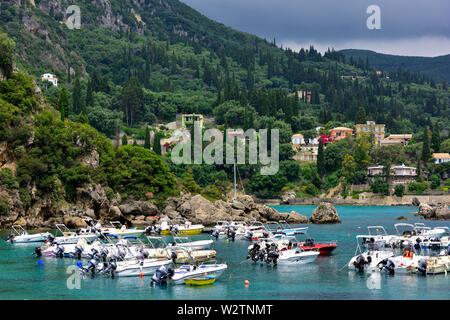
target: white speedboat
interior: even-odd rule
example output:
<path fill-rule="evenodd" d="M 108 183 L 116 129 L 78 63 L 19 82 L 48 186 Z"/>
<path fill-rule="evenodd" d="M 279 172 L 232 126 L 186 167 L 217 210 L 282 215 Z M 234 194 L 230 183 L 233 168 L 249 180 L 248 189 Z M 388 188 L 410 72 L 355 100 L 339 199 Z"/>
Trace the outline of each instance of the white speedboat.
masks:
<path fill-rule="evenodd" d="M 207 240 L 189 241 L 187 237 L 174 237 L 174 242 L 169 246 L 172 248 L 176 248 L 174 249 L 181 248 L 195 250 L 203 250 L 210 249 L 213 243 L 213 239 L 212 241 L 211 239 Z"/>
<path fill-rule="evenodd" d="M 446 234 L 448 230 L 448 228 L 442 228 L 438 227 L 434 228 L 427 227 L 424 223 L 415 223 L 414 226 L 414 231 L 415 229 L 417 235 L 426 237 L 435 238 L 440 238 Z"/>
<path fill-rule="evenodd" d="M 281 234 L 287 236 L 293 236 L 299 234 L 303 234 L 307 233 L 308 229 L 308 227 L 300 227 L 294 228 L 289 225 L 286 221 L 283 220 L 279 222 L 273 221 L 266 222 L 266 229 L 273 234 Z"/>
<path fill-rule="evenodd" d="M 126 277 L 139 276 L 143 276 L 152 275 L 162 266 L 168 267 L 172 264 L 172 260 L 146 259 L 142 260 L 132 259 L 133 260 L 118 261 L 116 264 L 116 268 L 114 272 L 116 276 Z"/>
<path fill-rule="evenodd" d="M 97 235 L 92 233 L 86 233 L 78 234 L 74 232 L 69 229 L 63 224 L 56 224 L 56 229 L 60 232 L 61 236 L 58 236 L 54 237 L 53 242 L 55 242 L 59 244 L 75 244 L 81 239 L 83 239 L 87 241 L 87 242 L 91 242 L 97 239 Z"/>
<path fill-rule="evenodd" d="M 376 241 L 375 238 L 369 235 L 356 235 L 357 247 L 355 252 L 355 256 L 351 258 L 348 264 L 348 268 L 351 270 L 363 271 L 370 272 L 379 271 L 379 265 L 381 261 L 394 257 L 394 253 L 392 250 L 385 248 L 385 241 Z"/>
<path fill-rule="evenodd" d="M 28 243 L 43 242 L 47 240 L 51 235 L 49 232 L 33 234 L 29 234 L 22 226 L 18 225 L 13 225 L 12 227 L 12 231 L 13 231 L 6 241 L 8 241 L 12 243 Z"/>
<path fill-rule="evenodd" d="M 134 236 L 139 236 L 141 235 L 146 231 L 144 230 L 133 228 L 128 228 L 124 225 L 123 225 L 118 221 L 114 221 L 110 222 L 111 226 L 107 227 L 102 227 L 98 228 L 98 224 L 95 229 L 100 229 L 100 233 L 106 236 L 113 236 L 121 238 L 123 237 Z"/>
<path fill-rule="evenodd" d="M 183 265 L 178 268 L 174 270 L 174 274 L 171 278 L 171 282 L 175 284 L 184 284 L 185 280 L 199 277 L 200 276 L 214 275 L 217 279 L 227 268 L 227 264 L 219 264 L 216 263 L 212 264 L 202 264 L 198 266 L 190 265 Z"/>
<path fill-rule="evenodd" d="M 317 251 L 304 251 L 297 247 L 297 248 L 289 250 L 283 250 L 279 252 L 279 255 L 277 263 L 281 265 L 288 264 L 304 264 L 314 262 L 321 252 Z"/>

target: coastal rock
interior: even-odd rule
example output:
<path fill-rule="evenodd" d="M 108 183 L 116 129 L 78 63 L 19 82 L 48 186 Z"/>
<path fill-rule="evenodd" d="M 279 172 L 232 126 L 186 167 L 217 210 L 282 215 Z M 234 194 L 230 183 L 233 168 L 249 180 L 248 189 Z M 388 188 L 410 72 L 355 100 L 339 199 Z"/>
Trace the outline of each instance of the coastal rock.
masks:
<path fill-rule="evenodd" d="M 310 219 L 310 222 L 317 224 L 328 224 L 341 223 L 341 221 L 336 209 L 332 204 L 323 202 L 319 204 L 319 205 L 314 211 Z"/>
<path fill-rule="evenodd" d="M 132 215 L 136 216 L 140 215 L 149 216 L 154 216 L 159 214 L 159 210 L 158 209 L 154 204 L 144 201 L 136 201 L 132 200 L 125 203 L 124 203 L 119 206 L 120 211 L 125 215 Z"/>
<path fill-rule="evenodd" d="M 434 209 L 429 205 L 425 203 L 421 203 L 419 206 L 418 215 L 419 215 L 427 219 L 432 219 L 434 215 Z"/>
<path fill-rule="evenodd" d="M 435 219 L 442 220 L 449 220 L 450 218 L 450 211 L 447 204 L 440 204 L 435 208 L 434 213 Z"/>
<path fill-rule="evenodd" d="M 229 221 L 244 221 L 248 222 L 256 220 L 261 222 L 272 221 L 286 220 L 291 223 L 305 223 L 306 217 L 296 214 L 291 214 L 287 215 L 278 213 L 275 209 L 256 203 L 251 196 L 245 195 L 241 195 L 232 201 L 226 202 L 222 200 L 218 200 L 213 203 L 206 199 L 200 195 L 193 196 L 189 194 L 185 194 L 177 198 L 171 198 L 166 201 L 166 206 L 162 211 L 165 216 L 172 220 L 178 220 L 182 218 L 189 220 L 193 223 L 200 223 L 206 226 L 211 226 L 222 220 Z"/>
<path fill-rule="evenodd" d="M 107 216 L 107 218 L 108 218 L 113 221 L 118 220 L 120 220 L 123 216 L 121 211 L 119 207 L 115 206 L 111 206 L 109 209 Z"/>
<path fill-rule="evenodd" d="M 64 224 L 69 228 L 76 228 L 74 229 L 84 228 L 88 227 L 85 221 L 81 217 L 71 216 L 65 216 L 63 222 L 64 220 Z"/>
<path fill-rule="evenodd" d="M 295 211 L 291 211 L 288 215 L 284 220 L 288 223 L 297 224 L 305 224 L 309 222 L 308 218 L 304 215 L 300 214 L 299 213 Z"/>
<path fill-rule="evenodd" d="M 418 198 L 416 197 L 415 196 L 412 200 L 412 205 L 415 206 L 420 206 L 420 202 Z"/>
<path fill-rule="evenodd" d="M 290 200 L 294 200 L 296 198 L 296 194 L 295 191 L 289 190 L 285 192 L 284 192 L 281 197 L 282 199 L 282 203 L 285 204 L 289 204 Z"/>

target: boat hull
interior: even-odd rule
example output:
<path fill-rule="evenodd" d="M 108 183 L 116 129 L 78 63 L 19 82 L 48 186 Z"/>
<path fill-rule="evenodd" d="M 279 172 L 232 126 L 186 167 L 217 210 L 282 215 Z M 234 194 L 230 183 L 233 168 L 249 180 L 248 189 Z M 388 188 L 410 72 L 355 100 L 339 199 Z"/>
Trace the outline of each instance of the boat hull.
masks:
<path fill-rule="evenodd" d="M 179 230 L 178 229 L 177 235 L 186 236 L 202 234 L 203 228 L 195 228 L 197 229 Z M 171 235 L 171 231 L 167 229 L 165 230 L 161 230 L 161 235 Z"/>
<path fill-rule="evenodd" d="M 318 250 L 320 254 L 320 255 L 324 256 L 329 255 L 337 248 L 337 244 L 335 243 L 331 243 L 327 244 L 316 244 L 312 246 L 307 246 L 303 245 L 299 247 L 304 251 L 313 251 Z"/>
<path fill-rule="evenodd" d="M 46 233 L 47 234 L 41 234 L 25 235 L 17 236 L 10 242 L 15 243 L 30 243 L 45 242 L 50 234 Z"/>
<path fill-rule="evenodd" d="M 161 261 L 157 261 L 153 262 L 145 263 L 141 266 L 139 263 L 135 262 L 127 264 L 126 263 L 122 265 L 118 265 L 114 275 L 121 277 L 128 277 L 147 276 L 152 275 L 162 266 L 166 266 L 166 267 L 170 266 L 172 262 L 169 260 L 163 260 Z"/>

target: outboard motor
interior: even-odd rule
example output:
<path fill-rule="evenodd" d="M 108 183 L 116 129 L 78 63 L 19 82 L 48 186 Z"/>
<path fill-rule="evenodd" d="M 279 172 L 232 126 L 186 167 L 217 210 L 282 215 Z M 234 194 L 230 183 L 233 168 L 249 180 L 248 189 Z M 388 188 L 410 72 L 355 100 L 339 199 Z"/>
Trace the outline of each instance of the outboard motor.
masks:
<path fill-rule="evenodd" d="M 99 254 L 101 258 L 102 261 L 105 262 L 107 261 L 108 253 L 109 255 L 109 250 L 106 248 L 101 248 Z"/>
<path fill-rule="evenodd" d="M 94 276 L 99 261 L 98 260 L 99 256 L 98 255 L 93 258 L 89 260 L 87 266 L 82 268 L 82 270 L 86 273 L 91 272 L 92 276 Z"/>
<path fill-rule="evenodd" d="M 417 273 L 420 275 L 425 276 L 426 276 L 427 268 L 427 261 L 424 259 L 420 259 L 418 263 Z"/>
<path fill-rule="evenodd" d="M 50 234 L 47 239 L 47 242 L 51 245 L 54 243 L 55 239 L 55 237 L 51 234 Z"/>
<path fill-rule="evenodd" d="M 380 268 L 380 270 L 384 270 L 391 275 L 394 275 L 395 271 L 395 266 L 394 262 L 390 259 L 386 258 L 387 259 L 383 259 L 378 265 Z"/>
<path fill-rule="evenodd" d="M 233 241 L 235 240 L 236 232 L 234 228 L 232 227 L 230 227 L 229 229 L 228 227 L 227 234 L 228 240 L 229 238 L 232 242 Z"/>
<path fill-rule="evenodd" d="M 91 252 L 88 254 L 86 255 L 91 259 L 92 259 L 99 254 L 98 250 L 94 248 L 91 248 Z"/>
<path fill-rule="evenodd" d="M 171 278 L 174 274 L 174 273 L 173 269 L 169 268 L 167 269 L 164 265 L 157 269 L 155 273 L 152 277 L 152 284 L 162 285 L 167 284 L 167 280 Z"/>
<path fill-rule="evenodd" d="M 248 252 L 247 259 L 251 259 L 255 262 L 258 261 L 259 257 L 258 259 L 260 249 L 260 245 L 257 243 L 255 243 L 249 250 Z"/>
<path fill-rule="evenodd" d="M 9 242 L 13 243 L 14 242 L 14 238 L 15 238 L 14 234 L 10 234 L 7 238 L 6 241 Z"/>
<path fill-rule="evenodd" d="M 42 255 L 42 251 L 41 247 L 37 247 L 34 249 L 34 253 L 33 254 L 37 257 L 41 257 Z"/>
<path fill-rule="evenodd" d="M 356 268 L 358 272 L 363 272 L 366 265 L 370 263 L 370 262 L 365 259 L 363 255 L 359 255 L 355 260 L 353 263 L 354 267 Z M 368 258 L 370 258 L 369 256 Z"/>
<path fill-rule="evenodd" d="M 245 238 L 248 240 L 252 240 L 253 236 L 253 232 L 251 231 L 247 231 L 245 235 Z"/>
<path fill-rule="evenodd" d="M 212 229 L 211 236 L 216 240 L 218 240 L 219 236 L 219 231 L 215 229 L 213 231 Z"/>
<path fill-rule="evenodd" d="M 65 249 L 62 245 L 57 244 L 55 250 L 54 248 L 53 252 L 55 256 L 55 257 L 59 258 L 63 258 L 64 257 L 64 253 Z"/>
<path fill-rule="evenodd" d="M 82 257 L 83 247 L 79 245 L 76 245 L 75 248 L 74 254 L 76 258 L 76 259 L 81 260 Z"/>

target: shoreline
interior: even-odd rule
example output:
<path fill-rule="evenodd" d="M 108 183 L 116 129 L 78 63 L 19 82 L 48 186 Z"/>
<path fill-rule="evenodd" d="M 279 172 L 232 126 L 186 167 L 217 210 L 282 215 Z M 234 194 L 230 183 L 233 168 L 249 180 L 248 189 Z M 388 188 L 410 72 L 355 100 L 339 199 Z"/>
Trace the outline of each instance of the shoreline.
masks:
<path fill-rule="evenodd" d="M 279 199 L 258 199 L 257 202 L 266 205 L 317 205 L 321 202 L 328 202 L 335 205 L 368 206 L 406 206 L 417 207 L 416 202 L 430 204 L 445 203 L 450 204 L 450 195 L 406 195 L 402 197 L 392 196 L 374 196 L 360 199 L 346 198 L 347 199 L 339 198 L 321 198 L 317 197 L 311 198 L 299 198 L 291 199 L 285 202 Z"/>

